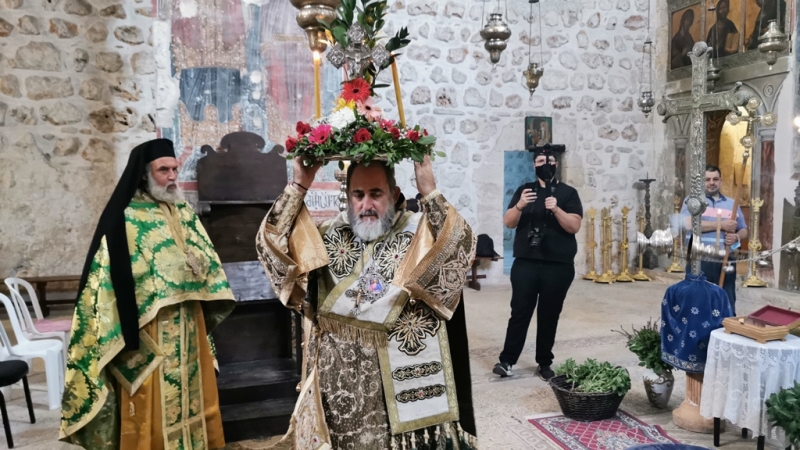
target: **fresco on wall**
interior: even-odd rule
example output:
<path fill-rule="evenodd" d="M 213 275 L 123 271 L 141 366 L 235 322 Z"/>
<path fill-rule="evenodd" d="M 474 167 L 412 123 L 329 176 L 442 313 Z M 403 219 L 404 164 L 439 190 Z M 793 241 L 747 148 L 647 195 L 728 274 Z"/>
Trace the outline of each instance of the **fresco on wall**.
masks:
<path fill-rule="evenodd" d="M 672 13 L 671 18 L 670 65 L 671 69 L 674 69 L 691 65 L 691 60 L 688 55 L 695 43 L 701 40 L 701 23 L 700 4 L 686 7 Z"/>

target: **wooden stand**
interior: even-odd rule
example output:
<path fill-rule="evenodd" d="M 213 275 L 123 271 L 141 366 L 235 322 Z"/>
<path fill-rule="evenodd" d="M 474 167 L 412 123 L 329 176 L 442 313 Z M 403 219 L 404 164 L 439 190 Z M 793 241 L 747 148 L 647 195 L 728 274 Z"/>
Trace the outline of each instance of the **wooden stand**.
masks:
<path fill-rule="evenodd" d="M 481 284 L 476 280 L 486 278 L 486 275 L 479 275 L 477 271 L 480 264 L 482 260 L 493 261 L 497 261 L 504 258 L 500 257 L 494 257 L 476 256 L 472 263 L 471 270 L 472 268 L 471 274 L 467 283 L 468 287 L 479 291 L 481 288 Z"/>
<path fill-rule="evenodd" d="M 704 373 L 690 373 L 686 372 L 686 398 L 677 410 L 673 410 L 673 420 L 676 425 L 681 428 L 693 432 L 710 434 L 714 432 L 714 419 L 707 419 L 700 415 L 699 408 L 704 376 Z"/>

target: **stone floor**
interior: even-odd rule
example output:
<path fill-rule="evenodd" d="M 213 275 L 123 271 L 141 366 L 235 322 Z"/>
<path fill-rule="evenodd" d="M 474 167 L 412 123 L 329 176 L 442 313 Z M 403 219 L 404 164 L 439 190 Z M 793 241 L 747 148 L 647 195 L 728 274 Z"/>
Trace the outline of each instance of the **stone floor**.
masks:
<path fill-rule="evenodd" d="M 526 421 L 527 417 L 560 411 L 551 389 L 535 375 L 534 345 L 535 323 L 529 330 L 529 342 L 511 378 L 501 379 L 491 373 L 502 345 L 509 311 L 510 289 L 506 286 L 485 287 L 479 292 L 467 288 L 465 296 L 471 353 L 473 389 L 481 448 L 489 450 L 559 449 Z M 557 364 L 571 357 L 579 361 L 589 357 L 605 360 L 629 368 L 633 382 L 633 388 L 623 401 L 622 408 L 645 422 L 663 426 L 669 435 L 681 442 L 713 448 L 712 436 L 682 431 L 672 423 L 671 412 L 652 408 L 646 399 L 641 378 L 643 370 L 637 366 L 637 358 L 625 349 L 623 337 L 610 331 L 619 327 L 642 326 L 650 317 L 657 318 L 663 293 L 674 278 L 665 278 L 649 283 L 602 285 L 576 280 L 567 298 L 554 351 Z M 76 448 L 66 444 L 57 443 L 59 412 L 45 410 L 45 381 L 42 367 L 35 367 L 35 373 L 31 378 L 37 422 L 34 426 L 27 422 L 27 414 L 21 388 L 14 388 L 8 406 L 16 448 L 27 450 L 40 449 L 55 450 Z M 739 430 L 729 426 L 722 436 L 722 448 L 730 450 L 756 449 L 756 440 L 741 440 Z M 670 409 L 677 408 L 684 396 L 684 378 L 682 372 L 676 375 L 676 387 L 669 405 Z M 268 440 L 231 443 L 227 449 L 260 449 L 268 447 Z M 759 306 L 742 299 L 738 304 L 739 313 L 747 313 Z M 768 442 L 767 448 L 779 449 L 778 443 Z M 0 440 L 0 446 L 6 445 L 4 435 Z"/>

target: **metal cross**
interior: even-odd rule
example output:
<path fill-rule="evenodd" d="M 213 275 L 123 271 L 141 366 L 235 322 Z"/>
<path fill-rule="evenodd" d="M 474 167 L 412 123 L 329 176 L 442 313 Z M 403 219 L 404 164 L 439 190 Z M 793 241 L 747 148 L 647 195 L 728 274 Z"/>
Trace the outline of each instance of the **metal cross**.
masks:
<path fill-rule="evenodd" d="M 354 22 L 348 30 L 347 34 L 349 41 L 348 47 L 343 48 L 338 42 L 332 47 L 327 56 L 328 60 L 338 69 L 347 63 L 348 78 L 361 77 L 370 64 L 374 64 L 378 70 L 390 59 L 391 55 L 386 49 L 384 45 L 378 44 L 374 48 L 370 48 L 365 42 L 366 36 L 366 32 L 358 22 Z"/>
<path fill-rule="evenodd" d="M 728 110 L 735 115 L 739 115 L 738 107 L 747 103 L 748 97 L 746 93 L 740 91 L 741 82 L 737 82 L 733 89 L 724 92 L 714 93 L 709 93 L 708 69 L 710 50 L 705 42 L 697 42 L 689 54 L 692 62 L 692 93 L 690 97 L 673 100 L 664 100 L 657 106 L 657 112 L 664 117 L 663 122 L 676 115 L 690 114 L 690 140 L 688 146 L 690 153 L 690 165 L 691 183 L 690 194 L 687 200 L 687 208 L 692 216 L 692 232 L 697 236 L 702 235 L 701 224 L 701 216 L 706 207 L 704 191 L 704 180 L 706 161 L 706 138 L 707 124 L 706 113 L 715 111 Z M 696 275 L 700 273 L 700 262 L 698 258 L 694 258 L 692 265 L 692 272 Z"/>

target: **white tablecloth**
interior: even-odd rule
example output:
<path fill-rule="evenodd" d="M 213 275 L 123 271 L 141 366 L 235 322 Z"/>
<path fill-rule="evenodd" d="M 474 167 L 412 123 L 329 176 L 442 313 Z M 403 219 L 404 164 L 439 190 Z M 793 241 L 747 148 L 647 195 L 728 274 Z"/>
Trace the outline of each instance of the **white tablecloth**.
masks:
<path fill-rule="evenodd" d="M 752 430 L 755 435 L 780 440 L 786 445 L 783 429 L 770 427 L 767 416 L 765 402 L 772 394 L 786 388 L 794 387 L 795 382 L 800 382 L 800 339 L 789 334 L 786 341 L 772 341 L 766 344 L 761 344 L 749 338 L 733 334 L 726 334 L 722 328 L 711 332 L 699 413 L 706 418 L 721 418 L 726 419 L 736 426 Z"/>

